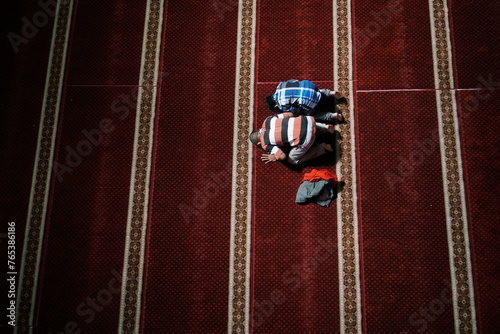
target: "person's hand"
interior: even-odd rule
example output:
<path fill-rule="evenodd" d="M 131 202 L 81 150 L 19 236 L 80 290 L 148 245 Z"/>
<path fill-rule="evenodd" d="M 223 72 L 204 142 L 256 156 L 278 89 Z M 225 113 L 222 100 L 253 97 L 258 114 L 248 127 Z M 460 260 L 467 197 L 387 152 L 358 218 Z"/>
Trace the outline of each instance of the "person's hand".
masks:
<path fill-rule="evenodd" d="M 263 161 L 267 164 L 267 163 L 277 161 L 276 157 L 272 154 L 262 154 L 261 159 Z"/>

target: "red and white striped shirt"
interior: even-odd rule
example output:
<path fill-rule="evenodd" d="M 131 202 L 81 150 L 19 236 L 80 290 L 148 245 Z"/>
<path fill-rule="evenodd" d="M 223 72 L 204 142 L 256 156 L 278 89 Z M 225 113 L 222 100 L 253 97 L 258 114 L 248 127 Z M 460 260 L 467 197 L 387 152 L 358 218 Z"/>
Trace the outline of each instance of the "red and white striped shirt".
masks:
<path fill-rule="evenodd" d="M 316 124 L 314 118 L 311 116 L 300 116 L 294 117 L 293 113 L 283 113 L 266 118 L 259 132 L 261 146 L 270 154 L 274 154 L 277 159 L 283 152 L 279 147 L 295 147 L 308 148 L 314 143 L 316 131 Z"/>

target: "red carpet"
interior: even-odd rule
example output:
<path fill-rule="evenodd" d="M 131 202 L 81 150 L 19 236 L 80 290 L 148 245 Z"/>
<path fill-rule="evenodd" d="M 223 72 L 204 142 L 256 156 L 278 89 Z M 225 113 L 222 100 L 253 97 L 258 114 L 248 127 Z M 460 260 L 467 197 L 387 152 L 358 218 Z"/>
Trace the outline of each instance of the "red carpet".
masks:
<path fill-rule="evenodd" d="M 377 333 L 392 332 L 396 329 L 411 331 L 413 323 L 417 323 L 423 316 L 409 318 L 422 307 L 426 307 L 448 287 L 449 274 L 446 225 L 436 223 L 445 219 L 442 187 L 435 186 L 442 183 L 439 148 L 437 142 L 437 123 L 434 102 L 434 92 L 392 92 L 388 93 L 358 93 L 358 104 L 360 147 L 360 181 L 363 233 L 365 312 L 366 330 Z M 453 311 L 447 304 L 442 313 L 432 324 L 436 332 L 444 332 L 453 326 Z M 385 321 L 385 314 L 391 314 L 392 322 Z M 446 291 L 446 298 L 450 298 L 451 291 Z M 413 108 L 403 108 L 409 105 Z"/>
<path fill-rule="evenodd" d="M 55 160 L 59 163 L 53 182 L 44 256 L 40 265 L 43 269 L 39 288 L 41 300 L 38 306 L 36 327 L 39 332 L 60 332 L 72 321 L 82 332 L 109 333 L 117 331 L 123 251 L 124 247 L 125 222 L 127 217 L 128 196 L 135 115 L 135 103 L 127 104 L 124 99 L 136 100 L 132 86 L 136 86 L 140 59 L 144 6 L 104 3 L 97 5 L 79 1 L 75 11 L 70 50 L 68 56 L 66 87 L 64 94 Z M 54 299 L 46 296 L 56 296 L 63 295 L 54 308 Z"/>
<path fill-rule="evenodd" d="M 328 209 L 312 203 L 307 206 L 289 205 L 295 201 L 296 194 L 304 173 L 314 168 L 333 170 L 334 157 L 332 153 L 328 156 L 319 158 L 314 165 L 298 170 L 291 169 L 285 165 L 275 164 L 264 165 L 260 160 L 261 152 L 257 151 L 254 155 L 257 162 L 255 167 L 254 214 L 253 220 L 254 228 L 253 289 L 254 293 L 253 324 L 254 332 L 259 333 L 290 332 L 319 332 L 338 327 L 338 304 L 331 301 L 338 300 L 338 258 L 336 226 L 336 214 L 335 201 Z M 274 89 L 274 85 L 259 85 L 260 102 Z M 264 111 L 257 114 L 257 123 L 261 124 L 268 113 Z"/>
<path fill-rule="evenodd" d="M 498 228 L 500 119 L 496 107 L 500 99 L 499 4 L 494 1 L 314 1 L 291 2 L 263 0 L 167 1 L 62 1 L 57 16 L 52 2 L 31 0 L 2 5 L 4 77 L 1 94 L 0 169 L 0 252 L 4 254 L 1 333 L 376 333 L 496 333 L 500 327 L 498 301 L 500 280 Z M 293 78 L 313 80 L 320 88 L 341 89 L 350 102 L 341 109 L 348 122 L 337 127 L 342 147 L 327 155 L 295 167 L 280 163 L 263 164 L 258 148 L 248 146 L 247 133 L 272 114 L 263 103 L 281 81 Z M 330 170 L 347 183 L 329 207 L 293 203 L 303 175 L 314 168 Z M 16 253 L 14 269 L 7 267 L 8 222 L 15 222 Z M 11 327 L 8 306 L 16 300 L 16 328 Z M 16 276 L 16 297 L 10 297 L 7 276 Z M 23 41 L 12 45 L 13 33 Z"/>
<path fill-rule="evenodd" d="M 230 112 L 234 103 L 234 85 L 236 16 L 231 12 L 219 17 L 215 7 L 204 8 L 194 4 L 168 3 L 167 7 L 162 69 L 162 78 L 160 82 L 159 107 L 154 155 L 155 159 L 151 208 L 151 222 L 149 234 L 146 283 L 142 314 L 142 332 L 147 333 L 201 333 L 207 331 L 214 333 L 224 332 L 227 327 L 227 304 L 229 271 L 229 226 L 231 195 L 231 149 L 226 143 L 231 143 L 233 134 L 233 120 Z"/>
<path fill-rule="evenodd" d="M 255 167 L 254 172 L 255 181 L 253 212 L 254 253 L 253 260 L 253 333 L 319 333 L 338 327 L 338 302 L 338 282 L 336 218 L 335 204 L 326 209 L 317 205 L 302 206 L 292 205 L 304 173 L 310 171 L 313 167 L 295 171 L 281 164 L 264 165 L 260 160 L 261 152 L 256 150 L 254 154 Z M 278 82 L 292 78 L 307 79 L 317 83 L 320 88 L 333 88 L 332 6 L 319 6 L 313 1 L 303 2 L 299 8 L 293 3 L 280 4 L 270 1 L 259 1 L 258 49 L 256 78 L 257 82 L 254 123 L 256 129 L 270 113 L 264 106 L 265 96 L 273 93 Z M 327 165 L 332 159 L 319 158 L 317 168 L 328 168 L 335 173 L 334 164 Z M 308 52 L 296 52 L 307 48 Z"/>
<path fill-rule="evenodd" d="M 7 38 L 2 38 L 1 53 L 3 62 L 2 68 L 4 75 L 1 86 L 0 95 L 2 105 L 0 115 L 0 155 L 0 216 L 2 221 L 0 235 L 0 250 L 7 261 L 8 243 L 7 222 L 15 222 L 16 257 L 17 269 L 19 270 L 26 223 L 26 219 L 33 173 L 33 164 L 37 146 L 38 131 L 40 123 L 40 107 L 43 101 L 47 63 L 48 61 L 53 21 L 47 23 L 46 28 L 39 31 L 36 37 L 30 40 L 29 44 L 19 44 L 19 52 L 15 53 L 13 47 Z M 19 33 L 20 18 L 24 15 L 31 18 L 38 8 L 32 0 L 32 3 L 11 2 L 2 4 L 2 37 L 12 31 Z M 2 292 L 0 299 L 3 311 L 10 307 L 7 292 L 11 289 L 7 281 L 7 262 L 4 262 L 1 267 L 3 271 L 0 287 Z M 6 317 L 4 313 L 0 325 L 7 333 L 12 329 L 8 323 L 11 319 Z M 29 92 L 29 98 L 22 92 Z"/>
<path fill-rule="evenodd" d="M 498 91 L 481 90 L 482 96 L 487 96 L 481 104 L 481 116 L 477 117 L 475 113 L 467 113 L 465 106 L 462 115 L 462 133 L 464 161 L 466 168 L 466 176 L 468 193 L 470 232 L 473 240 L 475 279 L 475 292 L 478 297 L 477 302 L 478 326 L 481 333 L 494 333 L 498 327 L 498 314 L 500 310 L 497 301 L 500 297 L 500 293 L 497 288 L 500 275 L 498 264 L 498 238 L 499 231 L 496 223 L 499 212 L 498 205 L 498 182 L 492 181 L 496 179 L 495 174 L 499 167 L 498 152 L 499 137 L 496 128 L 500 119 L 494 110 L 499 100 Z M 458 96 L 459 105 L 465 105 L 475 97 L 475 92 L 461 92 Z"/>

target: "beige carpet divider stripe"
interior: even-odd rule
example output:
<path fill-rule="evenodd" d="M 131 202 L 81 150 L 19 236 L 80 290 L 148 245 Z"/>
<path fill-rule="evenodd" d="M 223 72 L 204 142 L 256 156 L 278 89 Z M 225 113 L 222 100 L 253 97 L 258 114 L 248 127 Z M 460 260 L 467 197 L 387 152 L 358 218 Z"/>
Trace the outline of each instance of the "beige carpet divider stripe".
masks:
<path fill-rule="evenodd" d="M 234 116 L 232 183 L 230 256 L 228 306 L 228 333 L 248 333 L 250 321 L 250 264 L 252 177 L 252 147 L 249 143 L 248 136 L 253 126 L 254 72 L 254 64 L 256 0 L 239 0 L 238 11 L 238 20 L 235 92 Z"/>
<path fill-rule="evenodd" d="M 447 3 L 442 0 L 429 0 L 430 16 L 434 64 L 434 70 L 439 129 L 441 157 L 442 167 L 449 252 L 455 328 L 455 333 L 477 333 L 474 303 L 474 291 L 472 277 L 470 250 L 468 234 L 468 225 L 463 184 L 463 176 L 457 113 L 457 106 L 453 76 L 451 44 Z"/>
<path fill-rule="evenodd" d="M 144 254 L 145 240 L 148 218 L 148 208 L 151 165 L 155 114 L 158 74 L 162 29 L 164 0 L 147 0 L 140 75 L 137 105 L 133 156 L 131 176 L 124 261 L 118 333 L 139 333 L 142 297 Z"/>
<path fill-rule="evenodd" d="M 336 0 L 333 5 L 334 55 L 335 90 L 339 91 L 349 102 L 348 106 L 341 109 L 347 123 L 339 126 L 342 156 L 337 164 L 337 172 L 340 181 L 344 181 L 345 185 L 337 201 L 338 240 L 340 319 L 340 333 L 346 333 L 355 334 L 362 333 L 361 311 L 359 247 L 356 183 L 356 173 L 354 117 L 354 111 L 352 51 L 351 3 L 347 0 Z"/>
<path fill-rule="evenodd" d="M 73 7 L 73 1 L 58 1 L 57 3 L 44 94 L 39 128 L 38 141 L 34 163 L 34 167 L 31 188 L 21 263 L 19 281 L 18 293 L 16 301 L 16 326 L 13 333 L 33 333 L 34 313 L 37 293 L 39 269 L 40 265 L 42 244 L 45 226 L 48 199 L 49 195 L 55 147 L 64 74 Z"/>

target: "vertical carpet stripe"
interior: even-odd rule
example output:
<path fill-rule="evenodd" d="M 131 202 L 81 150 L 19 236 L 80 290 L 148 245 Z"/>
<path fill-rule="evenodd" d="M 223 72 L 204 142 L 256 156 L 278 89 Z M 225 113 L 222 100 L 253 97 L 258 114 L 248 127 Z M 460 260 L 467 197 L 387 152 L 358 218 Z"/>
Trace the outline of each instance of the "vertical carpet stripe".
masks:
<path fill-rule="evenodd" d="M 434 64 L 434 71 L 439 127 L 441 158 L 445 200 L 446 220 L 448 236 L 452 292 L 456 333 L 477 333 L 476 323 L 469 240 L 468 235 L 468 225 L 463 184 L 463 175 L 457 114 L 457 106 L 454 88 L 451 45 L 447 2 L 442 0 L 429 0 L 430 16 Z"/>
<path fill-rule="evenodd" d="M 160 48 L 161 41 L 164 0 L 149 0 L 147 3 L 139 84 L 138 97 L 139 102 L 137 106 L 132 169 L 131 175 L 126 237 L 121 298 L 120 304 L 119 333 L 139 333 L 142 290 L 145 240 L 148 218 L 148 207 L 152 149 L 157 88 Z"/>
<path fill-rule="evenodd" d="M 362 333 L 360 282 L 358 226 L 357 206 L 355 145 L 353 89 L 352 81 L 353 69 L 352 63 L 351 4 L 349 0 L 337 0 L 334 4 L 333 22 L 334 36 L 334 60 L 335 90 L 339 91 L 349 102 L 348 110 L 343 110 L 343 114 L 347 123 L 340 125 L 339 130 L 342 139 L 341 148 L 342 153 L 337 168 L 338 178 L 346 183 L 337 202 L 338 227 L 339 267 L 340 333 Z"/>
<path fill-rule="evenodd" d="M 248 333 L 250 321 L 250 269 L 251 213 L 252 147 L 249 143 L 248 136 L 253 125 L 253 94 L 254 77 L 255 17 L 256 5 L 255 0 L 239 0 L 238 13 L 238 40 L 237 44 L 234 117 L 232 183 L 232 197 L 230 253 L 228 313 L 228 333 Z"/>
<path fill-rule="evenodd" d="M 16 304 L 17 306 L 16 314 L 17 323 L 13 333 L 33 333 L 35 304 L 42 246 L 53 165 L 53 161 L 63 83 L 66 58 L 73 6 L 73 1 L 58 1 L 56 7 L 55 20 L 52 37 L 40 123 L 28 211 L 27 220 L 20 271 L 19 286 Z"/>

